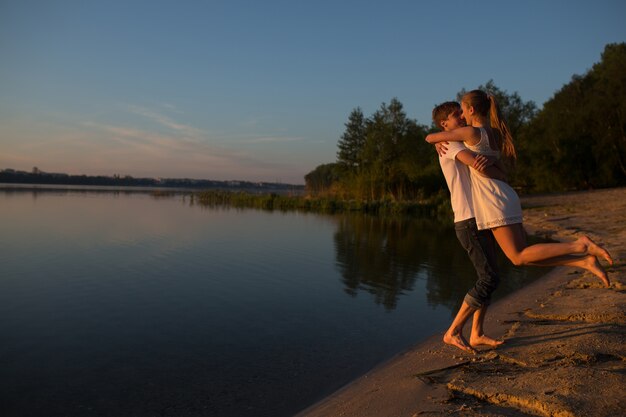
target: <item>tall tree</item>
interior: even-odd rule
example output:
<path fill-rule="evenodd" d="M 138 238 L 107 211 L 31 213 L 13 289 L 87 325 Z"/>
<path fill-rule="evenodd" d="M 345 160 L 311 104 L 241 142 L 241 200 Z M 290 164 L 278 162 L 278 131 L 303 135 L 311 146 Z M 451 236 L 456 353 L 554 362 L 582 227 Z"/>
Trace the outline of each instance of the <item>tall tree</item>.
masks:
<path fill-rule="evenodd" d="M 335 165 L 322 165 L 307 175 L 306 180 L 309 191 L 317 193 L 327 191 L 349 198 L 376 200 L 383 198 L 390 198 L 398 200 L 411 199 L 435 193 L 446 186 L 440 174 L 435 152 L 424 140 L 427 130 L 426 126 L 418 125 L 416 121 L 407 117 L 402 104 L 397 98 L 393 98 L 389 104 L 383 103 L 370 117 L 365 118 L 360 108 L 354 109 L 350 115 L 345 130 L 338 143 L 337 161 Z"/>
<path fill-rule="evenodd" d="M 529 159 L 523 161 L 524 174 L 535 191 L 550 191 L 626 185 L 626 43 L 607 45 L 599 61 L 585 75 L 576 75 L 547 102 L 523 134 L 525 147 L 522 154 Z"/>
<path fill-rule="evenodd" d="M 362 152 L 365 144 L 366 134 L 365 118 L 361 109 L 357 107 L 350 114 L 348 121 L 345 125 L 346 128 L 338 143 L 337 162 L 343 165 L 349 172 L 358 172 L 361 162 Z"/>
<path fill-rule="evenodd" d="M 594 149 L 594 155 L 598 164 L 597 181 L 609 185 L 622 185 L 626 179 L 626 43 L 607 45 L 601 57 L 601 61 L 593 67 L 590 75 L 593 80 L 593 86 L 594 94 L 590 96 L 586 103 L 589 120 L 598 142 Z"/>
<path fill-rule="evenodd" d="M 400 168 L 398 164 L 399 146 L 401 139 L 407 132 L 411 121 L 407 118 L 402 105 L 397 98 L 393 98 L 389 105 L 383 104 L 367 121 L 367 131 L 364 158 L 366 164 L 367 174 L 369 174 L 371 193 L 371 198 L 375 199 L 390 196 L 397 197 L 395 187 L 400 175 Z"/>

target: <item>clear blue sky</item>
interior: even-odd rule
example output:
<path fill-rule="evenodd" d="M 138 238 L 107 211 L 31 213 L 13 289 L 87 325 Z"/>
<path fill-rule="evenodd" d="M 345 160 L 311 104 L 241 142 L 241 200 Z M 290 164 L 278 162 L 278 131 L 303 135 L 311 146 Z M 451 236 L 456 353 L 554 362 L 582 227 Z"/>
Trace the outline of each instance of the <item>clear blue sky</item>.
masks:
<path fill-rule="evenodd" d="M 541 105 L 576 74 L 582 74 L 598 61 L 605 44 L 626 41 L 626 4 L 623 0 L 483 1 L 422 2 L 418 1 L 262 1 L 0 0 L 0 168 L 30 170 L 35 166 L 48 172 L 265 181 L 303 183 L 303 176 L 320 164 L 335 161 L 337 143 L 351 110 L 360 106 L 367 116 L 396 96 L 404 105 L 408 116 L 429 126 L 432 106 L 454 97 L 461 88 L 471 89 L 491 79 L 501 88 Z"/>

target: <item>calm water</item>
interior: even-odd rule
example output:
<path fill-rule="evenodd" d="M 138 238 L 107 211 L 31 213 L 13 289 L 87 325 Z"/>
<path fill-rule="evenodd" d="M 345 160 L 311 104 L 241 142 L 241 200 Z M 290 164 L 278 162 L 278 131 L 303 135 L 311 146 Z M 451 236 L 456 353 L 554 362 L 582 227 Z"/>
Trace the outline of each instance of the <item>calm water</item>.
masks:
<path fill-rule="evenodd" d="M 372 367 L 446 327 L 463 296 L 475 279 L 470 264 L 451 230 L 429 220 L 383 219 L 358 215 L 323 215 L 206 208 L 191 204 L 189 197 L 178 196 L 157 198 L 145 193 L 0 190 L 0 413 L 4 416 L 289 416 L 329 394 Z M 500 296 L 532 279 L 532 271 L 508 270 Z"/>

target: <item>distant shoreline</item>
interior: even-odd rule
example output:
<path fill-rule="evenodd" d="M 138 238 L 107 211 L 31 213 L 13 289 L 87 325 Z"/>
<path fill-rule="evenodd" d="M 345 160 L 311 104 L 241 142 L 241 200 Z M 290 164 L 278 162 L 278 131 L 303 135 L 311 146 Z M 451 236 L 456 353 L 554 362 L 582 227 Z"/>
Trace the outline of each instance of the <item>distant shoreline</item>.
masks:
<path fill-rule="evenodd" d="M 272 182 L 237 180 L 229 180 L 225 181 L 217 180 L 182 178 L 136 178 L 128 175 L 124 176 L 116 175 L 111 176 L 97 175 L 73 175 L 62 173 L 49 173 L 33 168 L 32 172 L 21 171 L 10 169 L 0 170 L 0 184 L 23 184 L 52 185 L 56 186 L 65 185 L 85 186 L 144 187 L 175 188 L 186 188 L 195 190 L 216 189 L 251 190 L 270 192 L 289 190 L 303 192 L 305 187 L 301 185 Z"/>
<path fill-rule="evenodd" d="M 192 193 L 206 191 L 219 191 L 242 192 L 253 194 L 268 194 L 272 193 L 281 194 L 289 194 L 289 193 L 301 195 L 304 191 L 303 189 L 295 189 L 286 187 L 282 188 L 278 187 L 269 189 L 267 188 L 249 188 L 239 187 L 217 186 L 209 188 L 205 187 L 183 186 L 149 185 L 108 185 L 86 184 L 39 183 L 0 182 L 0 190 L 17 190 L 26 191 L 30 190 L 43 192 L 48 191 L 57 191 L 64 190 L 68 191 L 103 192 L 116 192 L 120 191 L 127 192 L 147 193 L 154 192 L 181 193 Z"/>

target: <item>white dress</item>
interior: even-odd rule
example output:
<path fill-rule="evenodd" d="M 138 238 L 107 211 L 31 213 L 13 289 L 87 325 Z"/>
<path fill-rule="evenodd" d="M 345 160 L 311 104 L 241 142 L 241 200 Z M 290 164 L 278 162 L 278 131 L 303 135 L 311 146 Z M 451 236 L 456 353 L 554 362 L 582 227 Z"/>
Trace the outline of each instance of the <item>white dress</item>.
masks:
<path fill-rule="evenodd" d="M 471 176 L 473 203 L 477 226 L 478 230 L 490 229 L 506 225 L 522 223 L 522 211 L 519 197 L 513 188 L 508 184 L 503 181 L 487 178 L 472 172 Z M 500 152 L 491 148 L 486 130 L 480 127 L 481 140 L 476 145 L 470 146 L 466 145 L 469 150 L 482 155 L 500 157 Z"/>

